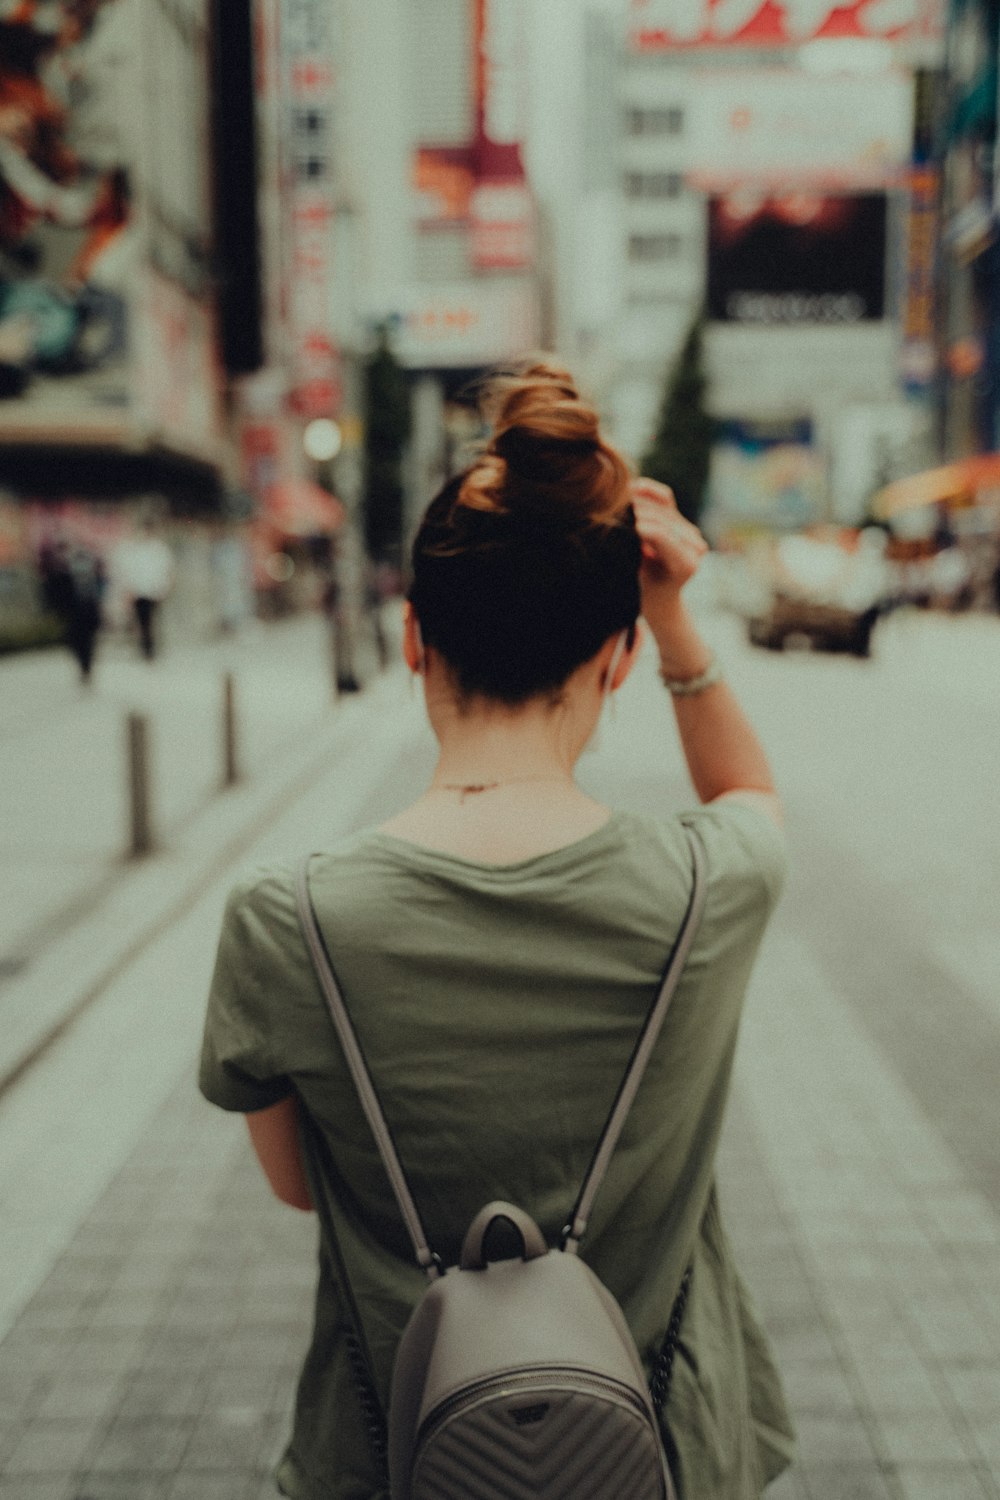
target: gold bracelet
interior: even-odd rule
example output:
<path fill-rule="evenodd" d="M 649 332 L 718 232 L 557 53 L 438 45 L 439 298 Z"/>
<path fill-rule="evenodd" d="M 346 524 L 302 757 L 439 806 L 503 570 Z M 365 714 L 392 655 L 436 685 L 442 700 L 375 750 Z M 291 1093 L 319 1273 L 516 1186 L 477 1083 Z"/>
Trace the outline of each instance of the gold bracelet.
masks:
<path fill-rule="evenodd" d="M 711 653 L 708 665 L 702 673 L 691 679 L 672 679 L 662 668 L 660 673 L 661 679 L 672 696 L 683 697 L 693 696 L 701 693 L 721 680 L 723 673 L 716 654 Z"/>

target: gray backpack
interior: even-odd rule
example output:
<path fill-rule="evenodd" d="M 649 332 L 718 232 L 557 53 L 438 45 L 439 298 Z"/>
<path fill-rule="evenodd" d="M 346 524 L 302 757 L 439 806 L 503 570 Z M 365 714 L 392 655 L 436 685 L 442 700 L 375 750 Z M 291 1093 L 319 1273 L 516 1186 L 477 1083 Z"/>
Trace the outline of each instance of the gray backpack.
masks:
<path fill-rule="evenodd" d="M 395 1361 L 388 1414 L 388 1477 L 393 1500 L 676 1500 L 657 1419 L 666 1391 L 689 1272 L 673 1310 L 652 1393 L 619 1304 L 577 1254 L 598 1191 L 692 944 L 704 903 L 704 856 L 697 836 L 687 829 L 694 868 L 693 890 L 686 915 L 558 1249 L 548 1247 L 532 1217 L 513 1204 L 493 1201 L 481 1210 L 467 1230 L 458 1266 L 445 1270 L 427 1240 L 318 928 L 307 885 L 308 860 L 299 869 L 296 892 L 300 919 L 323 993 L 419 1263 L 430 1283 L 403 1333 Z M 500 1221 L 519 1238 L 520 1257 L 488 1261 L 486 1236 Z M 378 1407 L 354 1340 L 352 1354 L 365 1412 L 377 1429 Z"/>

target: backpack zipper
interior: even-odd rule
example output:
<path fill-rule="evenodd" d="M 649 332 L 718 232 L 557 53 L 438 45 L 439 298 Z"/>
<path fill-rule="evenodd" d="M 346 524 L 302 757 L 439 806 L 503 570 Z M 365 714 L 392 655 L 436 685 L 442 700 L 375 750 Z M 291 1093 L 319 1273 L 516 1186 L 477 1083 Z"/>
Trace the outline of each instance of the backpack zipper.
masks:
<path fill-rule="evenodd" d="M 465 1387 L 433 1408 L 420 1426 L 414 1447 L 414 1465 L 425 1446 L 447 1422 L 463 1409 L 480 1403 L 484 1397 L 491 1395 L 497 1398 L 514 1397 L 539 1387 L 557 1383 L 560 1390 L 583 1394 L 599 1394 L 631 1407 L 635 1413 L 645 1418 L 655 1433 L 656 1429 L 648 1406 L 631 1388 L 608 1377 L 595 1376 L 572 1368 L 542 1366 L 535 1370 L 510 1375 L 486 1377 Z"/>

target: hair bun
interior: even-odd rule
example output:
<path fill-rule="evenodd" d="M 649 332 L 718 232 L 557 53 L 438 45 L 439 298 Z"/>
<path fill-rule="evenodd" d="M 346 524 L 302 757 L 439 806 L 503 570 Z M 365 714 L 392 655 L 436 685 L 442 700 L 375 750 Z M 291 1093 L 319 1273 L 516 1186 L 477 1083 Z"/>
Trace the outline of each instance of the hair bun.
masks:
<path fill-rule="evenodd" d="M 501 373 L 488 382 L 482 405 L 493 426 L 493 436 L 478 462 L 467 473 L 460 489 L 460 503 L 478 511 L 490 511 L 569 528 L 585 525 L 615 525 L 621 520 L 629 505 L 629 470 L 622 456 L 602 439 L 596 409 L 580 397 L 572 377 L 560 364 L 546 358 L 534 358 L 514 372 Z"/>

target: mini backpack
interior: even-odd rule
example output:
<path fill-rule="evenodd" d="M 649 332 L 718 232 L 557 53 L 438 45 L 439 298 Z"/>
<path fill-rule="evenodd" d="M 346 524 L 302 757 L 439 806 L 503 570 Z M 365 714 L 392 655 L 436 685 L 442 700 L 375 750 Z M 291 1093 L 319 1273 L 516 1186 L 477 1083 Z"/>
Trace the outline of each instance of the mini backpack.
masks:
<path fill-rule="evenodd" d="M 664 1400 L 691 1270 L 685 1275 L 651 1388 L 619 1304 L 577 1253 L 596 1197 L 693 942 L 704 904 L 704 854 L 698 836 L 686 827 L 694 870 L 693 892 L 680 930 L 558 1249 L 549 1247 L 534 1220 L 518 1206 L 500 1200 L 485 1205 L 467 1230 L 458 1265 L 446 1270 L 429 1244 L 325 948 L 308 891 L 308 858 L 299 868 L 295 887 L 299 917 L 320 985 L 416 1255 L 430 1282 L 401 1336 L 393 1371 L 386 1435 L 390 1500 L 677 1500 L 657 1419 Z M 356 1335 L 348 1342 L 370 1435 L 378 1433 L 380 1411 Z M 516 1233 L 522 1254 L 512 1259 L 488 1260 L 486 1238 L 500 1222 Z M 385 1463 L 377 1439 L 372 1448 Z"/>

